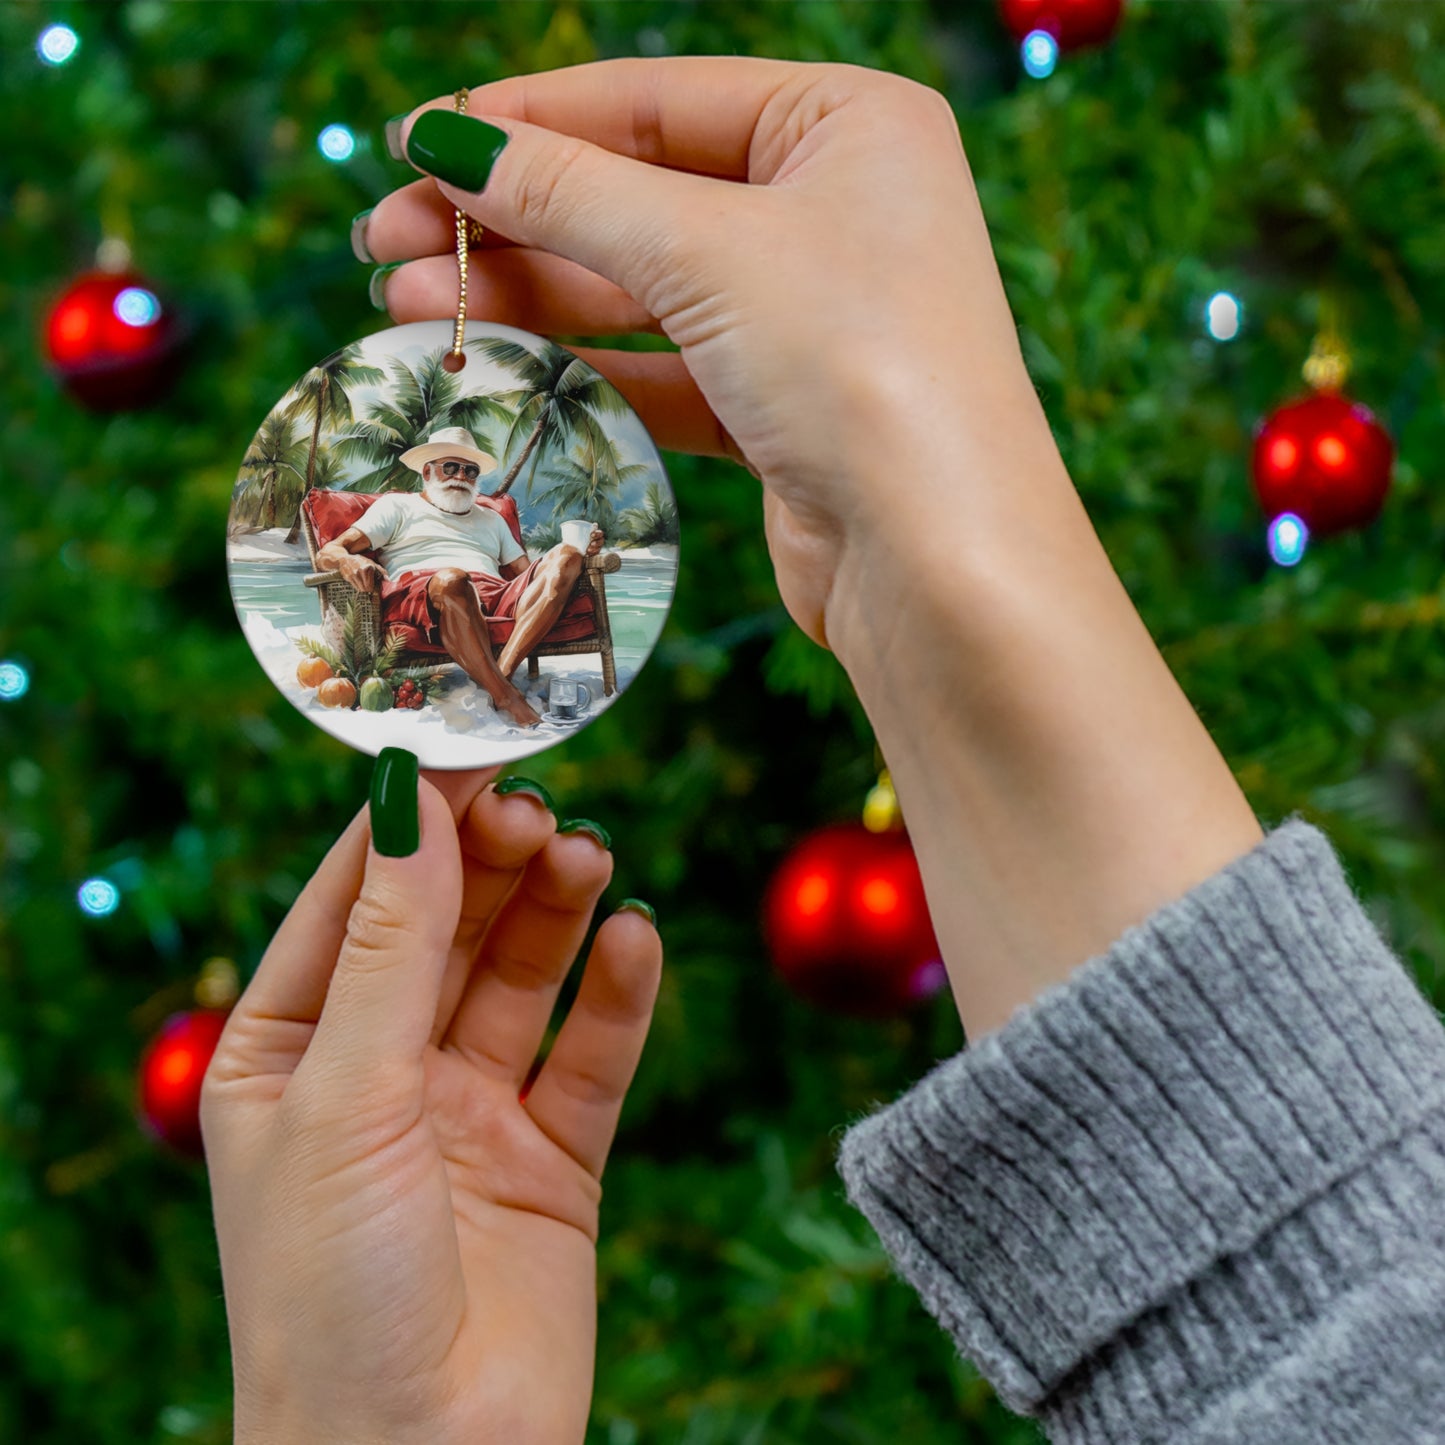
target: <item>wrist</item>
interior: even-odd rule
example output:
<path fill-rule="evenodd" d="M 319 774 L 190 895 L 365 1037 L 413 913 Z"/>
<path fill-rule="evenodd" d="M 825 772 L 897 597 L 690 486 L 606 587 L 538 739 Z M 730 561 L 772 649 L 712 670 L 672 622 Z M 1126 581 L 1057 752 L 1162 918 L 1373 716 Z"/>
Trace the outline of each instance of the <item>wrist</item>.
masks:
<path fill-rule="evenodd" d="M 921 868 L 936 932 L 967 1035 L 984 1034 L 1165 903 L 1173 901 L 1259 842 L 1262 832 L 1231 771 L 1166 665 L 1107 557 L 1050 439 L 1015 431 L 1000 445 L 940 449 L 931 462 L 934 477 L 958 476 L 953 504 L 936 520 L 883 521 L 845 548 L 827 613 L 828 639 L 851 676 L 888 763 Z"/>

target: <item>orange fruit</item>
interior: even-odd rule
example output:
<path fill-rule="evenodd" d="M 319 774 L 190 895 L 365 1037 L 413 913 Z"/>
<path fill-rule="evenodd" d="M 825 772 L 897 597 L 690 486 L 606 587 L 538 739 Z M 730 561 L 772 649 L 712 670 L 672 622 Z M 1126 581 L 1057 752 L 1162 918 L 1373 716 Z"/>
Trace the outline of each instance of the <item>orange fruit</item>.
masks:
<path fill-rule="evenodd" d="M 325 707 L 353 707 L 357 700 L 357 691 L 353 683 L 344 678 L 332 677 L 318 685 L 317 700 Z"/>
<path fill-rule="evenodd" d="M 323 659 L 316 657 L 307 657 L 297 666 L 297 680 L 306 688 L 316 687 L 334 676 L 333 670 Z"/>

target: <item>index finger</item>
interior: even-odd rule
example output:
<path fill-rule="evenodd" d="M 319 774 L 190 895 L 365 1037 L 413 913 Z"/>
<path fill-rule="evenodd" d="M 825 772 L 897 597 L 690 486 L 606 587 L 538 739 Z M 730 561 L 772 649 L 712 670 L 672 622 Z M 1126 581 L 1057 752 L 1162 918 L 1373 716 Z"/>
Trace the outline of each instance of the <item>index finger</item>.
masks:
<path fill-rule="evenodd" d="M 769 104 L 787 93 L 790 86 L 810 84 L 819 67 L 780 60 L 733 55 L 611 59 L 489 82 L 470 90 L 468 109 L 473 113 L 513 118 L 589 142 L 614 153 L 670 168 L 724 179 L 765 181 L 771 177 L 754 174 L 753 142 Z M 416 109 L 453 108 L 453 98 L 445 96 Z"/>

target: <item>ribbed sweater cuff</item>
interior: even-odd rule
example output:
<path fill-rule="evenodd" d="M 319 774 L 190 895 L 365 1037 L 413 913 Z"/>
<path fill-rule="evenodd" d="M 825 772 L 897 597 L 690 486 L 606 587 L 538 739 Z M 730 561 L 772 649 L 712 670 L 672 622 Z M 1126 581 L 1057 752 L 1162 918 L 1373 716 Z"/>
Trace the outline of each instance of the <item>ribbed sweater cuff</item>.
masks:
<path fill-rule="evenodd" d="M 1330 1297 L 1330 1231 L 1353 1261 L 1371 1257 L 1399 1220 L 1371 1189 L 1372 1162 L 1387 1152 L 1440 1161 L 1440 1148 L 1420 1126 L 1445 1103 L 1445 1030 L 1361 908 L 1324 833 L 1293 817 L 1242 857 L 1148 919 L 976 1045 L 939 1065 L 899 1100 L 850 1128 L 837 1162 L 852 1202 L 872 1223 L 901 1273 L 1012 1408 L 1028 1413 L 1108 1411 L 1112 1428 L 1061 1430 L 1069 1438 L 1145 1439 L 1168 1411 L 1168 1397 L 1206 1386 L 1207 1362 L 1267 1353 L 1241 1346 L 1241 1334 L 1265 1335 L 1306 1296 L 1321 1309 Z M 1130 1417 L 1131 1400 L 1151 1401 L 1152 1422 Z"/>

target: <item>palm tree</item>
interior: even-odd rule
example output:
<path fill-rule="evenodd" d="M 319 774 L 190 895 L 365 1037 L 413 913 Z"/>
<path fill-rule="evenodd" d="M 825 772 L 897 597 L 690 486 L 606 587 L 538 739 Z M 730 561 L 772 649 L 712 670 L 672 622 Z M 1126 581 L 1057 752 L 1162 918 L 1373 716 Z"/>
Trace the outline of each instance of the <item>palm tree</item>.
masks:
<path fill-rule="evenodd" d="M 680 539 L 679 518 L 675 500 L 665 493 L 658 480 L 650 480 L 646 487 L 643 505 L 638 508 L 630 508 L 623 512 L 618 520 L 621 531 L 634 545 L 645 546 L 657 543 L 678 543 Z"/>
<path fill-rule="evenodd" d="M 493 496 L 506 495 L 524 466 L 531 457 L 528 493 L 540 459 L 549 450 L 564 452 L 576 438 L 589 438 L 599 455 L 604 454 L 608 440 L 598 418 L 609 415 L 624 416 L 631 409 L 615 387 L 587 364 L 555 344 L 544 340 L 538 353 L 518 343 L 499 338 L 466 343 L 479 354 L 514 371 L 521 385 L 516 389 L 495 394 L 495 400 L 516 410 L 504 444 L 503 456 L 524 436 L 525 442 Z"/>
<path fill-rule="evenodd" d="M 306 443 L 296 435 L 294 419 L 284 408 L 277 407 L 268 414 L 243 458 L 233 508 L 236 523 L 251 522 L 249 529 L 233 524 L 233 531 L 262 530 L 276 527 L 278 513 L 285 515 L 288 508 L 297 506 L 304 491 L 303 459 L 306 455 Z"/>
<path fill-rule="evenodd" d="M 366 416 L 354 421 L 350 431 L 333 439 L 334 448 L 343 460 L 358 458 L 371 467 L 363 477 L 347 483 L 346 490 L 367 492 L 416 491 L 420 486 L 419 475 L 401 462 L 402 453 L 423 442 L 432 432 L 442 427 L 461 426 L 472 432 L 485 447 L 498 451 L 491 434 L 494 424 L 510 425 L 514 419 L 512 409 L 491 395 L 461 395 L 461 382 L 441 365 L 447 351 L 440 349 L 427 355 L 414 369 L 400 358 L 389 362 L 390 379 L 380 399 L 370 405 Z"/>
<path fill-rule="evenodd" d="M 331 432 L 339 431 L 351 425 L 354 419 L 350 394 L 351 388 L 380 382 L 384 376 L 382 368 L 360 361 L 360 342 L 350 344 L 305 373 L 293 389 L 288 407 L 289 414 L 299 419 L 304 413 L 313 419 L 306 475 L 306 491 L 315 487 L 316 459 L 323 425 Z M 299 528 L 299 507 L 287 541 L 293 541 Z"/>
<path fill-rule="evenodd" d="M 552 517 L 559 522 L 569 517 L 583 517 L 595 521 L 610 537 L 615 529 L 615 501 L 625 483 L 650 471 L 649 465 L 643 462 L 623 463 L 618 453 L 616 442 L 603 433 L 599 444 L 592 434 L 585 435 L 571 457 L 560 458 L 553 462 L 542 478 L 554 484 L 538 496 L 539 503 L 550 503 Z"/>

